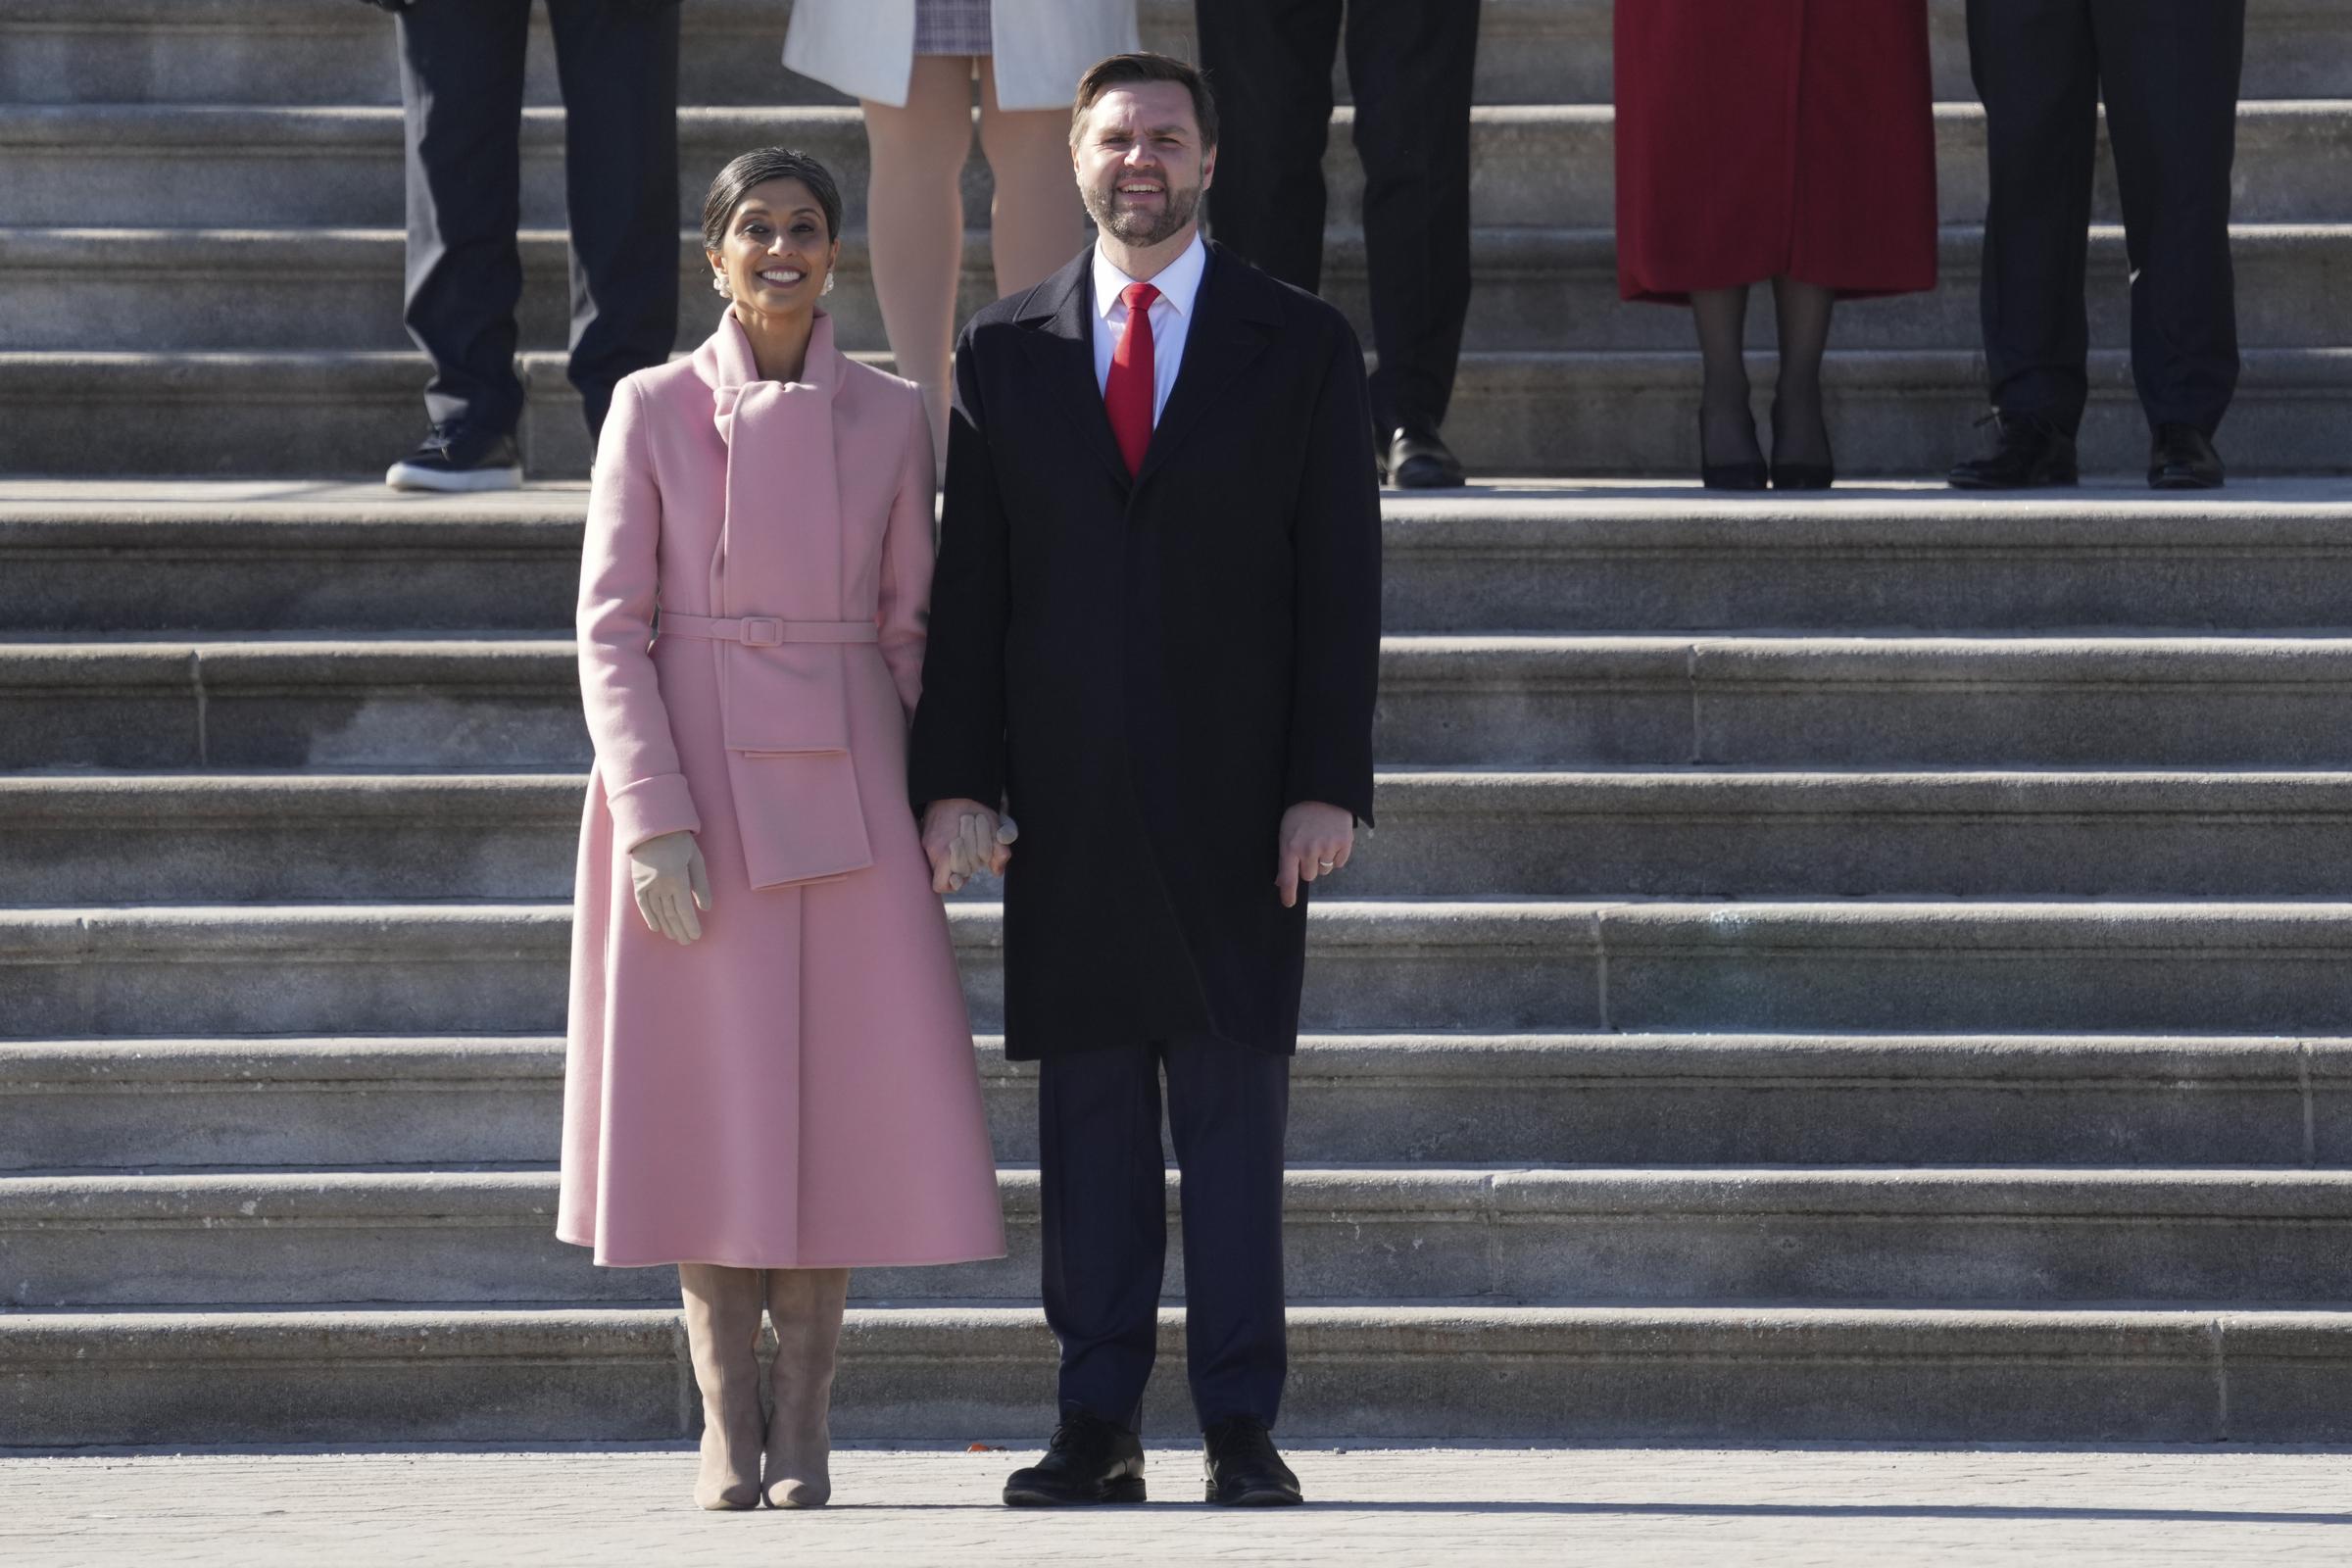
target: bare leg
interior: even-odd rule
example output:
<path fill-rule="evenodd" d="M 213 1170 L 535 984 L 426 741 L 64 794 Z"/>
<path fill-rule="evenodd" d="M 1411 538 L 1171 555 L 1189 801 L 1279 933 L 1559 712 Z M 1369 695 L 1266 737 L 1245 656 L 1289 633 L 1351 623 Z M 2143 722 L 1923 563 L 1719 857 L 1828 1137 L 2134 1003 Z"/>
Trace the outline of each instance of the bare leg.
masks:
<path fill-rule="evenodd" d="M 1703 362 L 1701 427 L 1704 462 L 1718 466 L 1761 462 L 1764 457 L 1756 441 L 1750 405 L 1750 386 L 1744 363 L 1744 331 L 1749 289 L 1742 287 L 1692 292 L 1691 302 Z"/>
<path fill-rule="evenodd" d="M 1779 338 L 1780 368 L 1773 413 L 1773 463 L 1826 466 L 1832 461 L 1822 383 L 1822 367 L 1836 301 L 1835 291 L 1781 275 L 1773 281 Z"/>
<path fill-rule="evenodd" d="M 876 293 L 898 374 L 921 384 L 932 422 L 936 453 L 946 453 L 948 376 L 963 245 L 963 214 L 959 177 L 971 144 L 970 59 L 961 57 L 924 56 L 913 59 L 906 107 L 897 108 L 868 101 L 863 104 L 871 160 L 867 219 Z"/>
<path fill-rule="evenodd" d="M 766 1272 L 766 1300 L 779 1345 L 771 1370 L 772 1408 L 765 1435 L 765 1494 L 771 1507 L 821 1507 L 830 1496 L 828 1414 L 850 1271 L 846 1269 L 771 1269 Z"/>
<path fill-rule="evenodd" d="M 710 1511 L 757 1508 L 760 1496 L 760 1411 L 758 1344 L 763 1289 L 762 1271 L 698 1263 L 680 1263 L 679 1274 L 691 1358 L 704 1408 L 701 1465 L 695 1491 L 697 1504 Z"/>
<path fill-rule="evenodd" d="M 1070 261 L 1089 241 L 1089 229 L 1076 188 L 1068 137 L 1069 117 L 1065 110 L 1006 111 L 998 108 L 992 61 L 982 61 L 981 142 L 993 173 L 995 188 L 991 233 L 997 291 L 1000 298 L 1031 288 Z"/>

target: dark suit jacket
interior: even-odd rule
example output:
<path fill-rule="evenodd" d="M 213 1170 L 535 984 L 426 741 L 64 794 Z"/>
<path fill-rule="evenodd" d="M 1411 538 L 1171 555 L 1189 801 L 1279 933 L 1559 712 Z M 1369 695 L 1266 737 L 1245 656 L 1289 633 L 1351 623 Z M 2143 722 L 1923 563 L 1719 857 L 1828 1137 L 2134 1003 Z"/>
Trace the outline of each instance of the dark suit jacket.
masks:
<path fill-rule="evenodd" d="M 1379 654 L 1379 503 L 1361 348 L 1339 312 L 1212 245 L 1178 376 L 1138 476 L 1128 476 L 1095 381 L 1091 248 L 1038 287 L 977 312 L 958 340 L 943 530 L 910 767 L 912 799 L 1004 800 L 1021 827 L 1004 892 L 1007 1054 L 1020 1059 L 1154 1039 L 1212 1036 L 1260 1052 L 1295 1051 L 1307 899 L 1285 910 L 1272 885 L 1280 818 L 1291 804 L 1321 800 L 1372 819 L 1371 731 Z"/>

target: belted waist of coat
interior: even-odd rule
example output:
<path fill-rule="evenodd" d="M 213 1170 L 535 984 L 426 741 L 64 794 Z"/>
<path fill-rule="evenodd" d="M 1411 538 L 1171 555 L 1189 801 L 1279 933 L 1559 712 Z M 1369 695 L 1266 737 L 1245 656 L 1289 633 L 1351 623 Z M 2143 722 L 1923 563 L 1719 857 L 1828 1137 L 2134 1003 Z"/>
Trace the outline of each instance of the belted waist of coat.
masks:
<path fill-rule="evenodd" d="M 658 634 L 663 636 L 735 643 L 757 648 L 798 644 L 870 644 L 878 641 L 878 625 L 872 621 L 813 621 L 762 616 L 716 617 L 686 614 L 663 611 L 659 617 Z"/>

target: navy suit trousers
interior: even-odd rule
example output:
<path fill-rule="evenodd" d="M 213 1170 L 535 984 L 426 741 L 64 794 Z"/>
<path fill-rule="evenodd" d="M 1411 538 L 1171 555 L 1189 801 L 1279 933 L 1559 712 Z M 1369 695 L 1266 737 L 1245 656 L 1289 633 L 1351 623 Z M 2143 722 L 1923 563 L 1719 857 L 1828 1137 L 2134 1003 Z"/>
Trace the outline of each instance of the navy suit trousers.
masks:
<path fill-rule="evenodd" d="M 1274 1426 L 1287 1370 L 1282 1218 L 1290 1058 L 1211 1040 L 1181 1040 L 1052 1055 L 1040 1063 L 1039 1113 L 1042 1175 L 1043 1291 L 1047 1317 L 1060 1344 L 1060 1402 L 1135 1430 L 1154 1357 L 1166 1241 L 1165 1164 L 1161 1142 L 1161 1074 L 1165 1074 L 1167 1123 L 1181 1174 L 1188 1373 L 1195 1409 L 1202 1427 L 1242 1414 Z"/>

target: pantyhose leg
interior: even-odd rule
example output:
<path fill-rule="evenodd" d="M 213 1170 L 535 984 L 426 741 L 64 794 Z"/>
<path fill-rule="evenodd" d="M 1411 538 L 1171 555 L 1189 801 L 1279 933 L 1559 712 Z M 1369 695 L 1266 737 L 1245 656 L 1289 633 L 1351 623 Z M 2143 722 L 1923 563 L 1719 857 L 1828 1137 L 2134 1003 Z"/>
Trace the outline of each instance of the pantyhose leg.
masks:
<path fill-rule="evenodd" d="M 871 161 L 867 221 L 875 288 L 897 373 L 921 385 L 932 420 L 935 452 L 944 464 L 948 379 L 964 235 L 960 175 L 971 145 L 971 60 L 962 57 L 919 56 L 912 63 L 906 105 L 896 108 L 867 100 L 863 105 Z"/>
<path fill-rule="evenodd" d="M 1829 466 L 1832 456 L 1823 398 L 1822 366 L 1837 297 L 1831 289 L 1798 281 L 1784 275 L 1773 281 L 1779 339 L 1780 367 L 1773 412 L 1773 463 Z"/>
<path fill-rule="evenodd" d="M 1690 297 L 1703 362 L 1701 427 L 1705 463 L 1718 466 L 1762 462 L 1763 455 L 1756 441 L 1750 405 L 1750 386 L 1744 363 L 1744 330 L 1749 289 L 1742 287 L 1693 292 Z"/>
<path fill-rule="evenodd" d="M 1090 232 L 1074 181 L 1068 137 L 1069 116 L 1067 110 L 1007 111 L 998 108 L 992 63 L 981 63 L 982 105 L 979 136 L 995 181 L 991 232 L 996 287 L 999 298 L 1027 290 L 1069 262 L 1089 242 Z"/>

